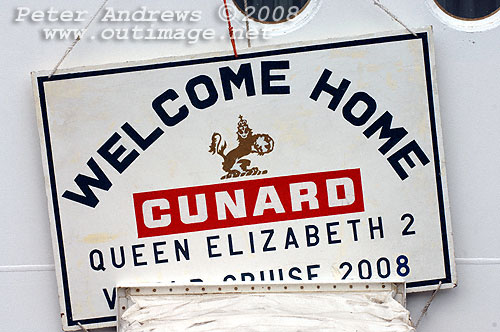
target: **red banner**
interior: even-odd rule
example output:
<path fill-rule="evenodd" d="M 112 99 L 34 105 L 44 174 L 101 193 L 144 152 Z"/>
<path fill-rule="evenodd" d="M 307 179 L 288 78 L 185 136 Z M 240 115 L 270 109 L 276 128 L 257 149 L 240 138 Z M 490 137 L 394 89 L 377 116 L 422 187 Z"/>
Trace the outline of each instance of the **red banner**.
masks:
<path fill-rule="evenodd" d="M 228 182 L 217 184 L 140 193 L 133 194 L 138 235 L 139 238 L 185 233 L 241 226 L 344 214 L 364 211 L 364 205 L 360 169 L 353 169 L 277 177 L 244 181 Z"/>

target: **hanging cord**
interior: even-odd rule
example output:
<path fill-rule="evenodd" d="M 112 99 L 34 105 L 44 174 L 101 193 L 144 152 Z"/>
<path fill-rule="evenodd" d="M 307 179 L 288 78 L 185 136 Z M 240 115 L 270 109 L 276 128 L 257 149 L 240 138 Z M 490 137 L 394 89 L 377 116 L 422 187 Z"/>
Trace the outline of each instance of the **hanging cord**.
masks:
<path fill-rule="evenodd" d="M 431 296 L 422 310 L 421 314 L 416 324 L 415 325 L 415 329 L 417 329 L 423 317 L 424 317 L 428 310 L 432 302 L 440 289 L 442 285 L 442 281 L 441 283 L 440 281 L 436 290 L 435 289 Z"/>
<path fill-rule="evenodd" d="M 77 323 L 80 328 L 83 332 L 88 332 L 88 331 L 82 324 L 78 322 L 79 323 Z"/>
<path fill-rule="evenodd" d="M 379 0 L 373 0 L 374 5 L 378 6 L 381 9 L 388 15 L 397 22 L 401 25 L 409 32 L 416 37 L 418 37 L 416 33 L 414 32 L 406 25 L 395 15 L 391 12 L 388 8 L 381 4 Z"/>
<path fill-rule="evenodd" d="M 69 54 L 80 40 L 82 36 L 86 33 L 89 27 L 104 7 L 109 0 L 105 0 L 91 19 L 86 26 L 83 31 L 82 35 L 77 37 L 73 42 L 66 50 L 64 54 L 51 72 L 48 77 L 52 77 L 55 73 L 64 60 Z"/>
<path fill-rule="evenodd" d="M 224 0 L 224 3 L 225 9 L 228 25 L 229 34 L 233 50 L 235 57 L 238 57 L 235 40 L 234 37 L 234 33 L 230 18 L 229 11 L 226 0 Z"/>
<path fill-rule="evenodd" d="M 246 35 L 248 48 L 251 48 L 251 42 L 249 34 L 249 24 L 248 7 L 248 0 L 244 0 L 244 6 L 246 25 Z"/>
<path fill-rule="evenodd" d="M 68 47 L 63 55 L 48 76 L 50 78 L 55 74 L 59 67 L 65 59 L 71 52 L 80 40 L 82 36 L 86 33 L 90 26 L 109 0 L 105 0 L 87 24 L 83 30 L 83 32 L 79 37 L 78 35 L 69 47 Z M 235 57 L 238 57 L 234 36 L 233 28 L 230 21 L 229 12 L 227 5 L 227 1 L 224 0 L 226 15 L 228 23 L 229 33 Z M 245 0 L 245 13 L 247 10 L 247 0 Z M 247 35 L 249 28 L 249 24 L 247 20 Z M 248 44 L 250 48 L 251 46 L 250 41 L 248 38 Z"/>

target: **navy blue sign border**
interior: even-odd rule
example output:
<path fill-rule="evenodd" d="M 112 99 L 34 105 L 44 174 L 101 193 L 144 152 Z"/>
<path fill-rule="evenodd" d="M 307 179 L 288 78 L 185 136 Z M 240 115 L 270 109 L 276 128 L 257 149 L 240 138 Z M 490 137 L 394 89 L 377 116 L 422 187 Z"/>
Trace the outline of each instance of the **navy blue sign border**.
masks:
<path fill-rule="evenodd" d="M 68 326 L 85 325 L 109 322 L 113 322 L 117 320 L 116 316 L 111 316 L 74 320 L 72 311 L 67 270 L 57 192 L 48 118 L 44 84 L 46 82 L 105 75 L 178 67 L 202 64 L 224 62 L 280 55 L 301 53 L 366 45 L 396 42 L 421 39 L 423 48 L 429 110 L 434 158 L 434 162 L 440 217 L 445 274 L 445 278 L 407 283 L 408 288 L 436 285 L 440 283 L 447 284 L 452 283 L 451 268 L 449 253 L 443 186 L 441 174 L 435 111 L 431 62 L 429 44 L 429 37 L 427 32 L 421 32 L 416 35 L 410 34 L 405 34 L 323 44 L 304 46 L 242 54 L 237 58 L 232 55 L 171 62 L 91 71 L 53 75 L 52 77 L 42 76 L 37 78 L 37 82 L 40 101 L 46 151 L 52 200 L 61 268 L 62 280 L 67 322 Z"/>

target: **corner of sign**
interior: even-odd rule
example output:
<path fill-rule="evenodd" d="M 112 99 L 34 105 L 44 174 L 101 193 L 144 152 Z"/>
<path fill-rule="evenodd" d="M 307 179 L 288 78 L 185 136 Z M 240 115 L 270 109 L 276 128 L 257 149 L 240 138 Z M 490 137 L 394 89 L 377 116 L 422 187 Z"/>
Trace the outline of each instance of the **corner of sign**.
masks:
<path fill-rule="evenodd" d="M 452 287 L 451 287 L 452 289 L 458 287 L 458 282 L 457 277 L 455 274 L 452 278 L 451 283 Z"/>
<path fill-rule="evenodd" d="M 433 25 L 424 25 L 426 26 L 422 26 L 414 30 L 418 33 L 423 32 L 425 32 L 432 36 L 434 32 L 434 28 Z"/>

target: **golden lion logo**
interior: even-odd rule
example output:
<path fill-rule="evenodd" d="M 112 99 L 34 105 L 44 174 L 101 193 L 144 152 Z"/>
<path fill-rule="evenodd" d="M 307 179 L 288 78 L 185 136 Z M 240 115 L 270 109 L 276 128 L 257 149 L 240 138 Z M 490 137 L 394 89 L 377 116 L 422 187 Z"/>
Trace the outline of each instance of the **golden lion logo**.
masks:
<path fill-rule="evenodd" d="M 213 154 L 218 153 L 223 159 L 222 168 L 227 174 L 220 179 L 226 179 L 244 176 L 248 176 L 266 174 L 268 170 L 261 170 L 257 167 L 249 168 L 251 161 L 242 158 L 250 154 L 255 153 L 261 156 L 272 152 L 274 148 L 274 140 L 267 134 L 253 134 L 252 130 L 248 125 L 247 121 L 240 114 L 239 119 L 237 133 L 238 146 L 234 149 L 225 154 L 225 150 L 227 146 L 226 142 L 222 140 L 222 136 L 218 133 L 212 134 L 212 142 L 208 151 Z"/>

